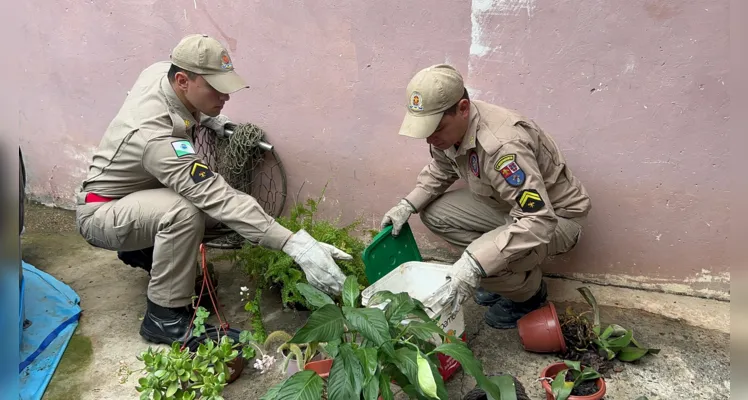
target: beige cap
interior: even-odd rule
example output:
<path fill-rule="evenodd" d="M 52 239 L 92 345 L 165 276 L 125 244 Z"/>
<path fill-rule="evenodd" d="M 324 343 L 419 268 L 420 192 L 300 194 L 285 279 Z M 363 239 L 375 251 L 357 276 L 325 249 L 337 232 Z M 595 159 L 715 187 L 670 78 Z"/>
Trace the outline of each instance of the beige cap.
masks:
<path fill-rule="evenodd" d="M 436 129 L 445 111 L 456 103 L 462 98 L 464 91 L 464 85 L 462 76 L 455 68 L 446 64 L 438 64 L 426 68 L 416 73 L 409 83 L 406 90 L 407 113 L 399 131 L 400 135 L 423 139 L 431 135 Z"/>
<path fill-rule="evenodd" d="M 249 87 L 245 82 L 234 70 L 233 64 L 227 50 L 223 47 L 219 41 L 204 34 L 192 34 L 183 38 L 172 51 L 171 62 L 175 65 L 185 70 L 202 75 L 210 85 L 221 93 L 228 94 L 235 92 L 241 89 Z"/>

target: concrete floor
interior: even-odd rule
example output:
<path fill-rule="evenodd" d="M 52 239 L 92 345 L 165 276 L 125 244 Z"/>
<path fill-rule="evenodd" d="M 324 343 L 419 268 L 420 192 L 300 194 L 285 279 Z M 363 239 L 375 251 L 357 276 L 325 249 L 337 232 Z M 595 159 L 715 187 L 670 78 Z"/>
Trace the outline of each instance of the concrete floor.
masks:
<path fill-rule="evenodd" d="M 125 383 L 119 383 L 118 372 L 124 365 L 134 370 L 141 367 L 135 357 L 150 345 L 137 334 L 145 303 L 148 274 L 120 263 L 115 253 L 92 248 L 76 234 L 72 212 L 29 204 L 23 244 L 24 260 L 68 284 L 80 295 L 83 312 L 81 322 L 46 393 L 45 399 L 137 399 L 139 394 L 134 390 L 138 376 L 134 375 Z M 729 303 L 588 284 L 602 306 L 602 322 L 615 322 L 634 329 L 636 337 L 643 344 L 661 349 L 660 355 L 650 356 L 634 364 L 622 364 L 623 370 L 609 378 L 607 400 L 634 400 L 643 395 L 651 399 L 728 399 L 730 395 L 730 333 Z M 518 377 L 533 400 L 546 398 L 537 379 L 540 369 L 557 358 L 523 351 L 516 330 L 498 331 L 485 326 L 482 319 L 483 308 L 469 302 L 465 313 L 470 346 L 483 363 L 487 374 L 510 373 Z M 221 301 L 231 325 L 240 329 L 247 326 L 247 315 L 239 298 L 240 286 L 252 286 L 245 275 L 227 263 L 218 263 Z M 279 373 L 259 374 L 247 367 L 240 379 L 227 387 L 224 393 L 226 399 L 259 399 L 270 386 L 282 379 Z M 283 311 L 275 294 L 267 293 L 263 302 L 267 330 L 283 329 L 291 331 L 300 326 L 307 314 Z M 582 285 L 578 282 L 548 278 L 550 299 L 564 308 L 568 305 L 583 306 L 575 288 Z M 461 373 L 448 384 L 451 399 L 459 399 L 474 386 L 474 381 Z"/>

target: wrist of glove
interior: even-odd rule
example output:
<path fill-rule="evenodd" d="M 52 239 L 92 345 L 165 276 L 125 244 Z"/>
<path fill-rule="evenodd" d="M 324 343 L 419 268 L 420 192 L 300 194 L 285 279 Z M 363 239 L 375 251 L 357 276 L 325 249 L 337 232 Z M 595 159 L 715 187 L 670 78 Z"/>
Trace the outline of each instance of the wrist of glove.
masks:
<path fill-rule="evenodd" d="M 223 114 L 219 114 L 218 116 L 205 119 L 202 123 L 202 125 L 216 132 L 217 135 L 221 136 L 225 136 L 225 125 L 231 122 L 229 118 Z"/>
<path fill-rule="evenodd" d="M 449 282 L 447 290 L 442 299 L 441 304 L 449 309 L 450 313 L 456 313 L 461 307 L 462 303 L 470 297 L 473 292 L 479 285 L 481 279 L 484 275 L 483 271 L 476 261 L 466 251 L 461 256 L 450 268 L 447 275 Z"/>
<path fill-rule="evenodd" d="M 322 291 L 332 295 L 337 295 L 342 291 L 342 287 L 346 277 L 337 265 L 334 259 L 351 260 L 352 256 L 333 246 L 316 240 L 303 229 L 297 232 L 290 237 L 282 249 L 285 253 L 292 257 L 305 273 L 307 280 L 309 284 Z"/>
<path fill-rule="evenodd" d="M 384 216 L 379 229 L 384 229 L 387 225 L 393 225 L 392 232 L 393 237 L 398 235 L 402 227 L 408 220 L 412 214 L 416 211 L 406 199 L 402 199 L 399 203 L 388 211 Z"/>

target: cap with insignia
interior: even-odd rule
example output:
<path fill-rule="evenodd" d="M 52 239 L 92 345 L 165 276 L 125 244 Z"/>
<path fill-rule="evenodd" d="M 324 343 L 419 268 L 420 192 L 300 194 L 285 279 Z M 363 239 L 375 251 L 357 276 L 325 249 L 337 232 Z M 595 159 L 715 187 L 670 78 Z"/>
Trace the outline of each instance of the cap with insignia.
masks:
<path fill-rule="evenodd" d="M 223 94 L 229 94 L 248 87 L 243 78 L 236 73 L 231 59 L 225 47 L 217 40 L 204 34 L 193 34 L 185 36 L 176 46 L 171 53 L 171 62 L 179 68 L 201 75 L 214 88 Z"/>

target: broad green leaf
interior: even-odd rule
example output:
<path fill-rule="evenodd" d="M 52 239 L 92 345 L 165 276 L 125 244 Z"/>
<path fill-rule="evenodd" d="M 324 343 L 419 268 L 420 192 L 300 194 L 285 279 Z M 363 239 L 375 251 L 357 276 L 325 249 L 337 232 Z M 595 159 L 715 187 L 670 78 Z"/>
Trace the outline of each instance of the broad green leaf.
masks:
<path fill-rule="evenodd" d="M 169 398 L 173 396 L 177 391 L 179 387 L 178 383 L 176 382 L 172 382 L 169 386 L 166 393 L 166 397 Z"/>
<path fill-rule="evenodd" d="M 632 362 L 637 360 L 649 353 L 649 350 L 645 348 L 633 347 L 629 346 L 621 349 L 618 353 L 617 357 L 620 361 L 627 362 Z"/>
<path fill-rule="evenodd" d="M 382 371 L 379 376 L 379 394 L 383 400 L 394 400 L 394 394 L 391 389 L 390 384 L 390 375 Z"/>
<path fill-rule="evenodd" d="M 276 400 L 278 399 L 277 395 L 281 388 L 284 384 L 286 380 L 284 380 L 273 386 L 262 396 L 260 400 Z"/>
<path fill-rule="evenodd" d="M 380 385 L 379 376 L 375 374 L 370 378 L 368 380 L 363 389 L 363 400 L 377 400 L 380 394 Z"/>
<path fill-rule="evenodd" d="M 616 337 L 613 339 L 607 339 L 607 346 L 615 351 L 628 346 L 630 343 L 633 336 L 633 330 L 625 330 L 623 336 Z"/>
<path fill-rule="evenodd" d="M 414 321 L 408 323 L 408 333 L 412 334 L 419 338 L 423 340 L 428 341 L 434 338 L 434 334 L 440 337 L 445 336 L 445 332 L 434 322 L 422 322 Z"/>
<path fill-rule="evenodd" d="M 648 350 L 649 354 L 659 354 L 660 350 L 661 349 L 653 348 L 649 348 Z M 632 337 L 631 342 L 633 344 L 637 347 L 640 348 L 645 348 L 645 347 L 641 345 Z"/>
<path fill-rule="evenodd" d="M 378 347 L 390 339 L 389 330 L 389 326 L 382 310 L 375 308 L 359 308 L 343 307 L 343 312 L 350 328 L 359 332 L 367 339 L 374 343 Z"/>
<path fill-rule="evenodd" d="M 487 394 L 487 400 L 517 400 L 517 390 L 515 385 L 514 380 L 511 375 L 501 375 L 497 376 L 493 376 L 487 379 L 496 384 L 499 389 L 501 396 L 500 398 L 494 398 L 489 394 Z"/>
<path fill-rule="evenodd" d="M 612 334 L 614 329 L 612 325 L 609 325 L 605 330 L 600 336 L 601 339 L 604 340 L 608 339 L 611 335 Z"/>
<path fill-rule="evenodd" d="M 345 319 L 339 308 L 334 305 L 328 304 L 313 312 L 304 326 L 295 333 L 294 337 L 288 342 L 293 343 L 328 342 L 340 338 L 344 331 L 344 323 Z"/>
<path fill-rule="evenodd" d="M 412 298 L 407 293 L 403 292 L 395 294 L 395 299 L 388 306 L 385 310 L 385 315 L 388 320 L 393 323 L 400 323 L 406 315 L 416 309 L 416 305 Z"/>
<path fill-rule="evenodd" d="M 575 370 L 581 371 L 581 363 L 580 361 L 576 361 L 564 360 L 564 362 L 566 365 L 568 367 Z"/>
<path fill-rule="evenodd" d="M 556 400 L 566 400 L 570 395 L 573 388 L 573 382 L 567 382 L 564 380 L 567 370 L 562 370 L 554 379 L 551 385 L 552 392 Z"/>
<path fill-rule="evenodd" d="M 339 347 L 342 343 L 342 339 L 336 339 L 326 343 L 324 346 L 324 349 L 331 358 L 336 358 L 339 352 Z"/>
<path fill-rule="evenodd" d="M 314 287 L 306 283 L 300 282 L 296 284 L 296 286 L 300 294 L 306 299 L 309 304 L 315 308 L 321 308 L 328 304 L 335 304 L 333 300 L 325 293 Z"/>
<path fill-rule="evenodd" d="M 350 275 L 352 276 L 348 276 L 344 282 L 342 295 L 343 299 L 344 305 L 348 307 L 356 307 L 358 298 L 360 294 L 358 286 L 357 277 Z"/>
<path fill-rule="evenodd" d="M 464 342 L 459 341 L 457 342 L 441 344 L 431 353 L 441 353 L 453 358 L 460 363 L 463 368 L 467 373 L 475 378 L 480 388 L 495 398 L 500 398 L 499 388 L 485 376 L 480 361 L 476 359 L 474 355 Z"/>
<path fill-rule="evenodd" d="M 428 360 L 422 356 L 420 352 L 416 352 L 416 356 L 418 376 L 418 383 L 421 390 L 424 394 L 432 398 L 437 398 L 436 387 L 436 383 L 432 374 L 431 367 Z"/>
<path fill-rule="evenodd" d="M 347 400 L 360 398 L 364 376 L 360 363 L 349 343 L 345 343 L 340 346 L 340 354 L 334 359 L 328 380 L 327 386 L 328 396 L 328 400 Z"/>
<path fill-rule="evenodd" d="M 593 309 L 594 321 L 593 326 L 598 327 L 598 335 L 599 333 L 600 321 L 599 314 L 599 310 L 598 305 L 594 296 L 588 287 L 584 286 L 586 287 L 581 287 L 577 289 L 588 303 Z"/>
<path fill-rule="evenodd" d="M 379 291 L 370 297 L 367 307 L 374 307 L 387 301 L 390 301 L 385 308 L 393 305 L 393 302 L 397 302 L 395 294 L 390 291 L 385 290 Z"/>
<path fill-rule="evenodd" d="M 580 382 L 589 380 L 593 380 L 598 378 L 602 376 L 595 370 L 591 368 L 587 367 L 585 367 L 579 379 Z"/>
<path fill-rule="evenodd" d="M 290 377 L 285 381 L 276 395 L 275 399 L 292 400 L 319 400 L 322 395 L 324 381 L 316 372 L 309 370 L 304 370 L 296 373 Z"/>
<path fill-rule="evenodd" d="M 161 400 L 162 396 L 160 391 L 154 391 L 153 396 L 154 394 L 154 400 Z"/>
<path fill-rule="evenodd" d="M 362 367 L 364 374 L 367 379 L 374 377 L 377 369 L 378 359 L 377 349 L 373 348 L 359 348 L 355 350 L 356 355 L 358 358 Z"/>
<path fill-rule="evenodd" d="M 396 350 L 394 359 L 392 360 L 409 383 L 415 386 L 418 384 L 418 367 L 416 359 L 416 352 L 412 349 L 407 347 L 403 347 Z M 404 389 L 405 385 L 398 381 L 399 386 Z"/>

